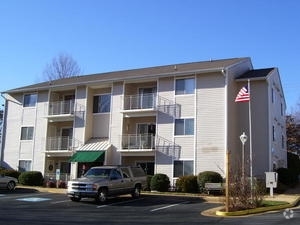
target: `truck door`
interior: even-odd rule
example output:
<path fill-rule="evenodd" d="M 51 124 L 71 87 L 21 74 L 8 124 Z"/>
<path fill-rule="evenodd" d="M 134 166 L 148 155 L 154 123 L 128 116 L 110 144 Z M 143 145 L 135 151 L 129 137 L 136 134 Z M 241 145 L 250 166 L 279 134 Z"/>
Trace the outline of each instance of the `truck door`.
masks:
<path fill-rule="evenodd" d="M 121 194 L 123 191 L 124 181 L 120 170 L 116 169 L 111 170 L 110 179 L 109 190 L 110 194 Z"/>
<path fill-rule="evenodd" d="M 130 172 L 128 167 L 122 167 L 121 169 L 123 177 L 124 183 L 124 188 L 126 189 L 126 193 L 130 193 L 134 188 L 134 179 L 130 173 Z"/>

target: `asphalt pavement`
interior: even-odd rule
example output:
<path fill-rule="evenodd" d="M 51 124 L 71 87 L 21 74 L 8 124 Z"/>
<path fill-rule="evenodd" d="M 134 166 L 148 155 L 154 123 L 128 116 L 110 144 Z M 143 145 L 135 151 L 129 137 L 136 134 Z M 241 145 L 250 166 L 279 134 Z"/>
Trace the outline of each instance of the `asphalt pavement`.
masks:
<path fill-rule="evenodd" d="M 249 214 L 261 213 L 270 211 L 279 210 L 287 208 L 292 208 L 298 205 L 300 201 L 300 183 L 295 187 L 290 189 L 281 194 L 274 193 L 273 196 L 267 195 L 265 196 L 265 200 L 282 201 L 288 203 L 286 204 L 277 206 L 267 207 L 251 210 L 246 210 L 235 212 L 224 212 L 224 206 L 219 207 L 206 210 L 200 213 L 203 215 L 208 216 L 219 216 L 223 217 L 230 216 L 241 216 Z M 25 186 L 16 186 L 19 188 L 31 189 L 35 191 L 42 192 L 65 194 L 67 190 L 62 188 L 53 188 Z M 202 198 L 205 201 L 215 203 L 225 203 L 224 196 L 205 195 L 199 194 L 193 194 L 190 196 Z M 171 195 L 183 195 L 187 196 L 189 194 L 182 194 L 174 192 L 164 193 L 143 192 L 143 194 Z"/>

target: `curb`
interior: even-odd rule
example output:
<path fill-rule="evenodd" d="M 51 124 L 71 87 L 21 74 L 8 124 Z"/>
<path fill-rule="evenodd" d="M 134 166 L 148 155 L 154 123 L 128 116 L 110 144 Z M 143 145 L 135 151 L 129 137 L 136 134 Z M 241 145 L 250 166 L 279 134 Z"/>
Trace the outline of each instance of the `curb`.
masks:
<path fill-rule="evenodd" d="M 251 214 L 261 213 L 270 211 L 274 211 L 283 209 L 295 207 L 298 203 L 300 200 L 300 196 L 293 201 L 293 202 L 281 205 L 276 206 L 262 207 L 257 208 L 253 209 L 243 210 L 231 212 L 226 212 L 219 210 L 217 210 L 215 214 L 218 216 L 243 216 Z"/>

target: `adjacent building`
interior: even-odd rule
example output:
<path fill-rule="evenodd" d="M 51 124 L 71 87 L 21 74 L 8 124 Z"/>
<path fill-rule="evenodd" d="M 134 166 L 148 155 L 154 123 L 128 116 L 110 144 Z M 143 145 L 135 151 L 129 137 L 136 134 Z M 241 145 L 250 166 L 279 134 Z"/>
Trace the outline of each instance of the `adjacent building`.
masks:
<path fill-rule="evenodd" d="M 5 102 L 5 108 L 1 152 L 1 166 L 24 171 L 30 170 L 41 171 L 46 178 L 54 177 L 59 173 L 60 179 L 70 179 L 78 176 L 93 165 L 112 164 L 141 165 L 148 174 L 162 173 L 167 174 L 172 182 L 180 176 L 194 174 L 208 170 L 218 172 L 225 177 L 226 169 L 226 153 L 230 152 L 231 165 L 241 163 L 242 149 L 240 136 L 244 131 L 248 138 L 244 147 L 244 156 L 247 163 L 251 154 L 253 176 L 264 176 L 264 172 L 287 166 L 286 151 L 285 101 L 279 73 L 277 68 L 254 69 L 250 58 L 245 57 L 170 65 L 72 77 L 35 84 L 2 92 Z M 236 96 L 240 89 L 249 84 L 250 102 L 235 102 Z"/>

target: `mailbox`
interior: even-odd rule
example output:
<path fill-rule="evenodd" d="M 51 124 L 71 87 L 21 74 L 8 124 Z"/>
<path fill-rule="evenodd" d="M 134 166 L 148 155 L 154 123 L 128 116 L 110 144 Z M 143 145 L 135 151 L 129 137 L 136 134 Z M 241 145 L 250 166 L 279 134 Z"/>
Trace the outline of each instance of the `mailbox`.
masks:
<path fill-rule="evenodd" d="M 266 187 L 269 188 L 276 188 L 277 186 L 278 177 L 278 173 L 274 172 L 265 172 L 266 176 Z"/>

